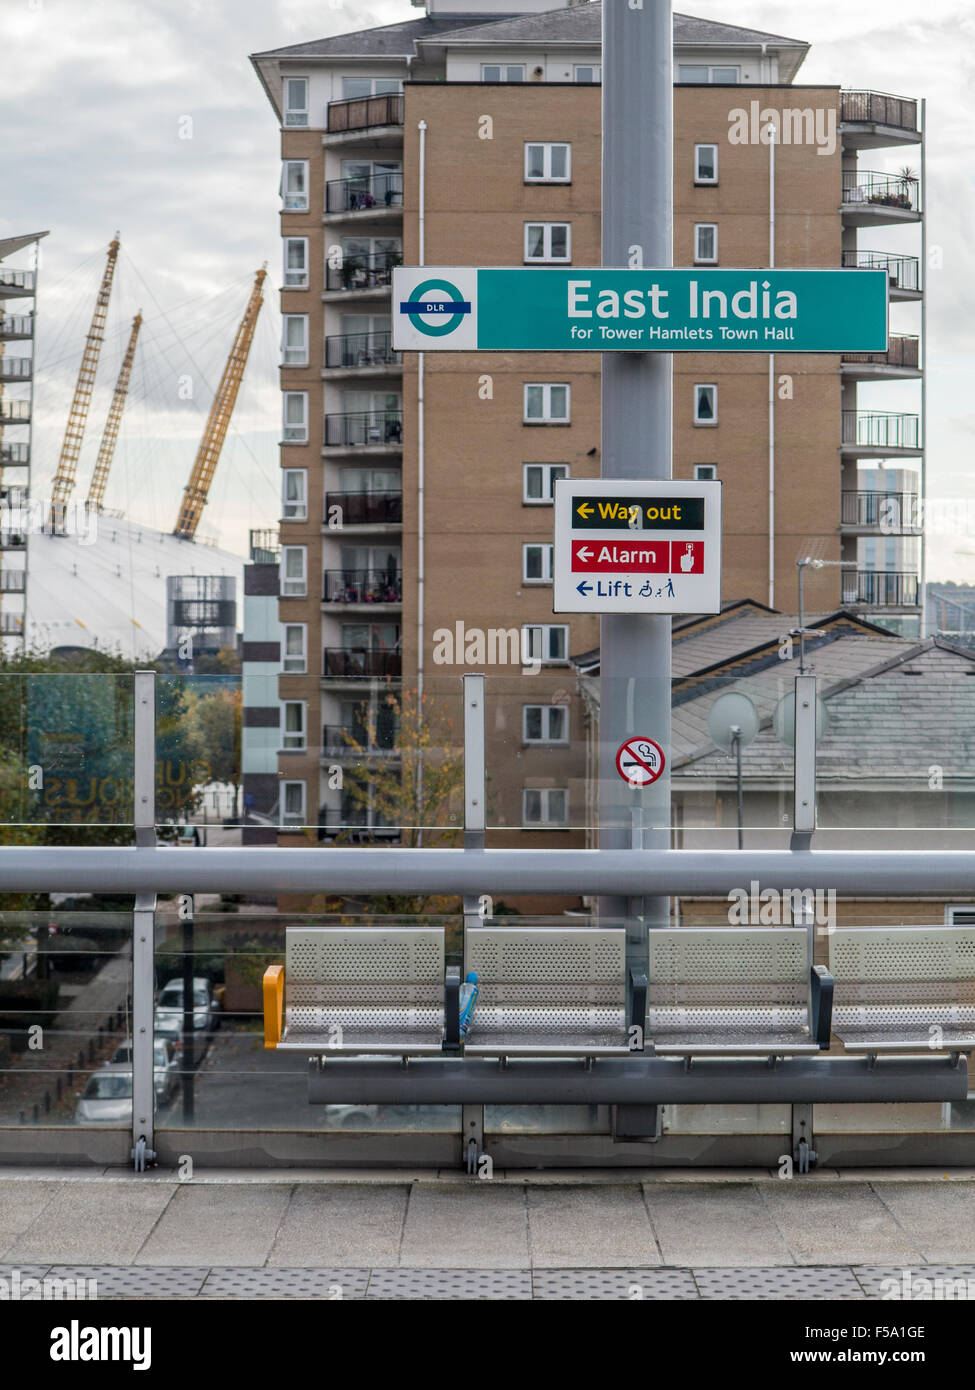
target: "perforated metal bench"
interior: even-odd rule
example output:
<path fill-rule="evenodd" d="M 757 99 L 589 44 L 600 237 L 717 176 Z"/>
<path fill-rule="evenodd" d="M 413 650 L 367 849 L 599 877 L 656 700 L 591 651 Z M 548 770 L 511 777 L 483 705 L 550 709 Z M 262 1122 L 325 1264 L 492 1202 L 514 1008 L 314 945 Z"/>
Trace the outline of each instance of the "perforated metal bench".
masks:
<path fill-rule="evenodd" d="M 866 1053 L 916 1052 L 966 1052 L 975 1050 L 975 931 L 958 927 L 837 929 L 829 937 L 829 963 L 836 980 L 835 1031 L 847 1052 Z"/>
<path fill-rule="evenodd" d="M 832 982 L 824 967 L 811 967 L 810 933 L 803 927 L 743 929 L 730 927 L 717 929 L 675 928 L 652 930 L 649 934 L 649 1002 L 646 1045 L 661 1055 L 765 1054 L 772 1055 L 815 1053 L 829 1046 L 829 1009 Z"/>
<path fill-rule="evenodd" d="M 324 1054 L 406 1054 L 439 1053 L 443 1045 L 445 1005 L 444 938 L 443 928 L 370 928 L 322 927 L 286 929 L 286 964 L 269 967 L 264 976 L 265 1047 Z"/>
<path fill-rule="evenodd" d="M 569 928 L 498 928 L 486 924 L 467 931 L 465 971 L 477 971 L 479 995 L 464 1050 L 466 1055 L 497 1056 L 608 1056 L 628 1053 L 628 997 L 625 964 L 625 933 L 623 929 Z M 635 981 L 635 1016 L 642 1021 L 645 999 L 639 979 Z"/>

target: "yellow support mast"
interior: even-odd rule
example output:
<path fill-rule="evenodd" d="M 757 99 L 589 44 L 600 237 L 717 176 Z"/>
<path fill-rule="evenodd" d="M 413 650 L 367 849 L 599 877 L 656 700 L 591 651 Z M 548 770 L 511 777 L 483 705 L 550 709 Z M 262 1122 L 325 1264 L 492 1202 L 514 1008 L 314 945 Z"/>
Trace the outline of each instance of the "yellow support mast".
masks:
<path fill-rule="evenodd" d="M 108 478 L 115 450 L 142 319 L 140 310 L 133 320 L 129 339 L 117 381 L 89 489 L 87 504 L 89 508 L 101 510 Z"/>
<path fill-rule="evenodd" d="M 120 244 L 117 233 L 108 249 L 107 262 L 86 341 L 52 490 L 50 520 L 51 528 L 56 534 L 63 532 L 65 505 L 74 485 L 100 353 L 104 337 L 106 317 Z"/>
<path fill-rule="evenodd" d="M 173 534 L 183 539 L 193 540 L 208 497 L 209 491 L 231 419 L 253 339 L 262 300 L 263 283 L 266 277 L 266 268 L 262 267 L 256 274 L 254 285 L 211 408 L 195 461 L 185 489 L 178 519 Z"/>

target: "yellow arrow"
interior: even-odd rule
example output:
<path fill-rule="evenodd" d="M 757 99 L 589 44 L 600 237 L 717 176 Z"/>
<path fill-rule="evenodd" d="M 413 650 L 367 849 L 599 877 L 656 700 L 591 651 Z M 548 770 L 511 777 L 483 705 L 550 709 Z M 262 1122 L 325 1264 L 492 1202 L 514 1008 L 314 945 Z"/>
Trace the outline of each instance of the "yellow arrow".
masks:
<path fill-rule="evenodd" d="M 577 513 L 586 518 L 593 514 L 593 509 L 591 505 L 585 502 L 577 508 Z"/>

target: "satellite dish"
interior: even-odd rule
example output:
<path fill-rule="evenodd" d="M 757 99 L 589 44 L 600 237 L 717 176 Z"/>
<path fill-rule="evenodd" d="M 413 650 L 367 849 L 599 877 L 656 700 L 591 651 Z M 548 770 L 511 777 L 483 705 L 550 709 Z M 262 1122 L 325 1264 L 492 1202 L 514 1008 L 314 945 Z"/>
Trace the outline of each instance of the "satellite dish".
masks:
<path fill-rule="evenodd" d="M 747 747 L 754 739 L 759 731 L 760 721 L 758 712 L 750 697 L 740 692 L 733 691 L 724 694 L 714 701 L 709 710 L 707 724 L 709 735 L 716 746 L 729 753 L 733 749 L 735 732 L 738 732 L 741 747 Z"/>
<path fill-rule="evenodd" d="M 783 697 L 778 703 L 773 714 L 773 727 L 776 737 L 783 743 L 793 747 L 795 743 L 795 693 L 791 692 Z M 816 734 L 817 740 L 823 737 L 829 725 L 828 711 L 822 699 L 817 696 L 816 707 Z"/>

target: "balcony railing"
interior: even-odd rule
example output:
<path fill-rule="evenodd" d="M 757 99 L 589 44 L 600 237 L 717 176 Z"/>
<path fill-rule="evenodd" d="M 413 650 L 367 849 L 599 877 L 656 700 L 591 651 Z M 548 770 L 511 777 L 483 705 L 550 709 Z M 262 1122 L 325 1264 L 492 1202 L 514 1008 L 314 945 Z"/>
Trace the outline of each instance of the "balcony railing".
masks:
<path fill-rule="evenodd" d="M 31 379 L 33 366 L 32 358 L 24 356 L 18 357 L 0 357 L 0 377 L 7 380 L 26 381 Z"/>
<path fill-rule="evenodd" d="M 325 368 L 353 368 L 400 364 L 403 356 L 391 348 L 391 332 L 383 332 L 336 335 L 326 337 Z"/>
<path fill-rule="evenodd" d="M 888 351 L 869 353 L 843 353 L 841 359 L 843 363 L 882 365 L 907 368 L 917 368 L 919 364 L 919 341 L 917 336 L 909 335 L 890 336 Z"/>
<path fill-rule="evenodd" d="M 842 525 L 876 528 L 887 534 L 897 534 L 917 529 L 919 494 L 910 492 L 864 491 L 844 490 L 841 495 L 841 521 Z"/>
<path fill-rule="evenodd" d="M 0 316 L 0 341 L 22 338 L 32 338 L 34 331 L 34 317 L 31 313 L 27 315 L 14 315 Z"/>
<path fill-rule="evenodd" d="M 25 443 L 15 443 L 1 442 L 0 447 L 0 465 L 8 466 L 27 466 L 30 462 L 30 446 Z"/>
<path fill-rule="evenodd" d="M 364 177 L 328 181 L 326 185 L 326 212 L 365 211 L 385 207 L 402 206 L 403 182 L 402 170 Z"/>
<path fill-rule="evenodd" d="M 251 529 L 249 533 L 249 551 L 252 564 L 277 564 L 280 559 L 280 532 L 276 529 Z"/>
<path fill-rule="evenodd" d="M 324 572 L 323 593 L 323 602 L 346 604 L 398 604 L 402 602 L 402 575 L 400 571 L 382 570 L 337 570 Z"/>
<path fill-rule="evenodd" d="M 0 614 L 0 633 L 9 636 L 22 636 L 24 632 L 24 619 L 22 615 L 8 613 Z"/>
<path fill-rule="evenodd" d="M 18 400 L 0 399 L 0 422 L 13 423 L 25 423 L 30 420 L 31 410 L 31 404 L 29 400 Z"/>
<path fill-rule="evenodd" d="M 395 651 L 374 650 L 365 648 L 324 648 L 323 653 L 323 678 L 378 678 L 392 680 L 400 680 L 402 672 L 402 654 Z"/>
<path fill-rule="evenodd" d="M 356 412 L 325 415 L 324 442 L 326 446 L 337 446 L 400 445 L 402 441 L 402 409 Z"/>
<path fill-rule="evenodd" d="M 917 449 L 919 445 L 919 416 L 910 414 L 868 412 L 844 410 L 842 414 L 842 444 L 866 448 Z"/>
<path fill-rule="evenodd" d="M 26 569 L 13 570 L 7 569 L 0 572 L 0 593 L 24 593 L 26 586 Z"/>
<path fill-rule="evenodd" d="M 333 514 L 331 509 L 338 506 L 342 525 L 396 524 L 402 522 L 402 493 L 390 491 L 367 491 L 363 492 L 330 492 L 326 495 L 325 510 L 326 522 Z"/>
<path fill-rule="evenodd" d="M 379 288 L 388 288 L 392 283 L 392 269 L 402 263 L 402 252 L 385 252 L 369 255 L 347 255 L 340 266 L 326 266 L 326 291 L 373 290 Z"/>
<path fill-rule="evenodd" d="M 917 130 L 917 101 L 875 92 L 845 91 L 841 93 L 841 120 L 845 123 L 867 123 L 881 125 L 913 132 Z"/>
<path fill-rule="evenodd" d="M 872 205 L 890 207 L 905 211 L 919 211 L 918 179 L 890 174 L 856 170 L 844 170 L 842 174 L 842 201 L 845 206 L 860 205 Z"/>
<path fill-rule="evenodd" d="M 322 732 L 322 750 L 331 753 L 361 753 L 373 756 L 389 756 L 397 751 L 399 729 L 398 725 L 387 727 L 378 727 L 373 731 L 375 736 L 371 741 L 368 729 L 361 725 L 346 725 L 334 726 L 324 725 Z"/>
<path fill-rule="evenodd" d="M 28 293 L 33 293 L 35 285 L 35 272 L 30 270 L 22 271 L 0 266 L 0 289 L 21 289 Z"/>
<path fill-rule="evenodd" d="M 842 253 L 842 265 L 847 268 L 856 268 L 883 269 L 887 270 L 891 287 L 906 291 L 918 291 L 920 286 L 918 257 L 899 255 L 884 252 L 861 250 L 849 250 Z"/>
<path fill-rule="evenodd" d="M 402 125 L 404 120 L 404 99 L 402 95 L 392 93 L 369 97 L 345 99 L 329 103 L 327 110 L 327 128 L 329 133 L 338 133 L 363 129 L 376 126 Z"/>
<path fill-rule="evenodd" d="M 842 571 L 842 600 L 844 604 L 859 604 L 878 607 L 903 607 L 916 606 L 918 601 L 918 577 L 916 573 L 893 571 L 867 571 L 850 569 Z"/>
<path fill-rule="evenodd" d="M 0 549 L 9 550 L 19 550 L 25 548 L 27 543 L 25 531 L 18 529 L 7 529 L 3 525 L 3 516 L 0 512 Z"/>

